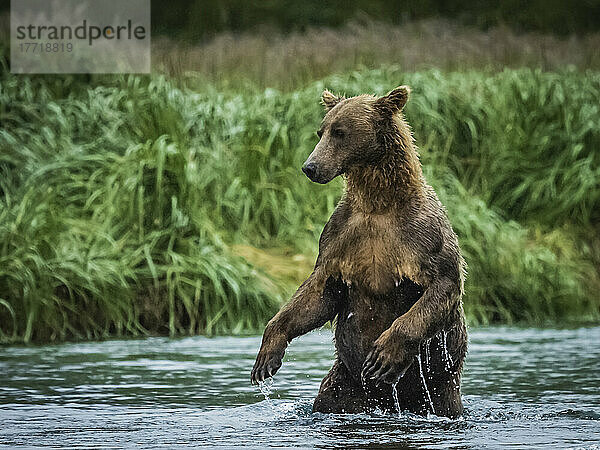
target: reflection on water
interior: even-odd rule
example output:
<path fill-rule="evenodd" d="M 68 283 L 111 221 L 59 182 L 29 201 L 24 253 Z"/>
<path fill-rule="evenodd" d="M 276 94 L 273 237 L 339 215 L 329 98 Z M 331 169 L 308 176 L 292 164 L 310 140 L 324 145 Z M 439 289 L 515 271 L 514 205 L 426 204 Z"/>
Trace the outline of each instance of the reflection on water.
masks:
<path fill-rule="evenodd" d="M 163 338 L 54 346 L 0 348 L 0 446 L 60 446 L 74 448 L 172 447 L 176 446 L 207 447 L 410 448 L 493 448 L 497 447 L 600 448 L 600 327 L 569 330 L 551 330 L 500 328 L 472 330 L 463 386 L 466 414 L 460 419 L 379 414 L 329 415 L 311 413 L 311 405 L 323 377 L 332 363 L 333 349 L 331 333 L 325 330 L 300 338 L 292 344 L 267 400 L 258 388 L 250 385 L 249 374 L 260 341 L 258 337 L 189 338 L 173 340 Z"/>

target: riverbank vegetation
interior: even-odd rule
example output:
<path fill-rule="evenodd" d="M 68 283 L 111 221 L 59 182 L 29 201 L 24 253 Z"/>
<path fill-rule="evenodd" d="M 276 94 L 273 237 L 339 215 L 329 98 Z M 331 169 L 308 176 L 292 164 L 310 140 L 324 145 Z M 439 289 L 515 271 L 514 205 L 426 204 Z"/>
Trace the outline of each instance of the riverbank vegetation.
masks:
<path fill-rule="evenodd" d="M 445 71 L 458 71 L 475 70 L 493 73 L 508 68 L 534 67 L 547 71 L 562 71 L 569 67 L 585 70 L 600 70 L 600 32 L 581 35 L 559 36 L 535 32 L 519 33 L 505 26 L 495 26 L 485 31 L 478 28 L 461 26 L 458 22 L 445 19 L 433 19 L 397 25 L 365 19 L 351 22 L 337 29 L 314 27 L 302 32 L 221 33 L 201 44 L 171 39 L 158 35 L 153 41 L 153 65 L 157 71 L 178 78 L 190 72 L 199 79 L 224 88 L 236 89 L 241 84 L 263 88 L 272 87 L 289 91 L 336 73 L 352 71 L 359 67 L 376 68 L 393 62 L 407 72 L 421 71 L 434 68 Z"/>
<path fill-rule="evenodd" d="M 300 64 L 287 71 L 265 63 L 276 56 L 264 56 L 263 75 L 243 66 L 224 69 L 233 59 L 213 58 L 224 66 L 197 68 L 192 57 L 190 65 L 175 71 L 158 52 L 155 61 L 161 72 L 150 76 L 17 76 L 9 74 L 6 54 L 0 72 L 0 342 L 40 342 L 155 333 L 172 335 L 252 332 L 262 327 L 311 269 L 320 232 L 342 191 L 342 179 L 325 186 L 312 184 L 299 169 L 317 141 L 315 133 L 323 114 L 318 97 L 325 87 L 337 92 L 383 94 L 399 84 L 409 84 L 414 91 L 405 113 L 413 127 L 427 176 L 448 210 L 469 267 L 464 305 L 471 324 L 503 323 L 558 324 L 597 322 L 600 318 L 600 242 L 598 232 L 600 214 L 600 75 L 591 59 L 565 67 L 498 69 L 503 64 L 440 69 L 365 60 L 325 69 L 331 55 L 318 66 L 314 49 L 299 77 Z M 217 54 L 229 54 L 224 46 Z"/>

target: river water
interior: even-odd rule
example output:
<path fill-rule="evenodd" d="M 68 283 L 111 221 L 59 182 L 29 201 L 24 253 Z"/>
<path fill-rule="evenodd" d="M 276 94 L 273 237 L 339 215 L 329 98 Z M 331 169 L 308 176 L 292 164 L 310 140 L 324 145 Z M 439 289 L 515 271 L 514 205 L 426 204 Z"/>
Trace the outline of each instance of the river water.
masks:
<path fill-rule="evenodd" d="M 260 337 L 237 337 L 123 340 L 35 347 L 0 347 L 0 447 L 107 448 L 235 447 L 242 448 L 556 448 L 600 449 L 600 327 L 563 330 L 501 328 L 471 329 L 469 353 L 462 385 L 466 413 L 460 420 L 392 414 L 328 415 L 311 413 L 311 403 L 333 359 L 332 332 L 323 329 L 292 342 L 268 400 L 248 379 Z"/>

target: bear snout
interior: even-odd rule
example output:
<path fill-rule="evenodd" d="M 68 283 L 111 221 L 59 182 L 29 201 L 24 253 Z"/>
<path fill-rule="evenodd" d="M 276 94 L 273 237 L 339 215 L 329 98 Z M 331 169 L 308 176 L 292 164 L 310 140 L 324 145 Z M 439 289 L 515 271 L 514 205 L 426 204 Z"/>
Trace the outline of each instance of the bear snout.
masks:
<path fill-rule="evenodd" d="M 308 178 L 312 181 L 317 181 L 318 169 L 316 164 L 311 162 L 303 165 L 302 170 Z"/>

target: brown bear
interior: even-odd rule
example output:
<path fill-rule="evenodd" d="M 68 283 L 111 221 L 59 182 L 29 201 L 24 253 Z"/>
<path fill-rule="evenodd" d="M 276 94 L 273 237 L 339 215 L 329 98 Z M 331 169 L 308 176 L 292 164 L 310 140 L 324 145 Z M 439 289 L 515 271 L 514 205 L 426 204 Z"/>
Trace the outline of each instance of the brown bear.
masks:
<path fill-rule="evenodd" d="M 460 391 L 461 372 L 467 348 L 467 336 L 462 301 L 465 266 L 457 240 L 444 208 L 424 178 L 416 146 L 402 111 L 409 97 L 409 87 L 402 86 L 379 98 L 367 94 L 345 99 L 324 90 L 321 100 L 327 111 L 318 134 L 320 140 L 302 168 L 311 181 L 324 184 L 341 174 L 346 180 L 346 191 L 320 236 L 319 253 L 314 270 L 289 301 L 267 325 L 251 377 L 254 384 L 272 376 L 280 368 L 286 347 L 291 340 L 335 319 L 336 361 L 322 383 L 313 407 L 314 412 L 352 413 L 377 408 L 390 411 L 403 410 L 415 413 L 454 417 L 461 415 L 463 410 Z"/>

